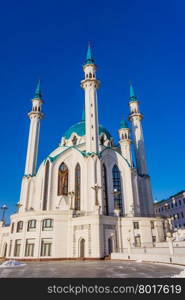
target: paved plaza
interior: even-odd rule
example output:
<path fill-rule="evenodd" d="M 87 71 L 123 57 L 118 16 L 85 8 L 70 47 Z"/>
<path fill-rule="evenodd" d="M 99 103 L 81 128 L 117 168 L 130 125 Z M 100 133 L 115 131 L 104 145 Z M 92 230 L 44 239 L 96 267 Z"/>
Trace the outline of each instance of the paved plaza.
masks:
<path fill-rule="evenodd" d="M 178 274 L 184 269 L 183 267 L 170 265 L 139 262 L 135 262 L 131 261 L 130 262 L 122 261 L 54 261 L 56 262 L 51 261 L 47 262 L 26 262 L 25 266 L 10 268 L 0 268 L 0 278 L 13 278 L 17 277 L 32 278 L 44 277 L 55 278 L 71 278 L 73 277 L 78 278 L 82 277 L 87 278 L 96 278 L 100 277 L 115 278 L 126 278 L 130 277 L 141 278 L 168 278 Z"/>

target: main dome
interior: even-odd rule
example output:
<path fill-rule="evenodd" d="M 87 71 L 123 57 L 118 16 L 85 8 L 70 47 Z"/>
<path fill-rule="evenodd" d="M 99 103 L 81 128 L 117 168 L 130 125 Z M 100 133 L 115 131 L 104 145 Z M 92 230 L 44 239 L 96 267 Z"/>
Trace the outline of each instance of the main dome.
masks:
<path fill-rule="evenodd" d="M 76 133 L 79 136 L 84 136 L 85 134 L 85 121 L 80 121 L 82 122 L 79 122 L 73 125 L 65 132 L 64 137 L 65 139 L 69 139 L 72 133 Z M 110 139 L 111 139 L 111 135 L 108 130 L 101 125 L 99 125 L 99 135 L 104 134 L 102 133 L 106 134 L 107 138 Z"/>

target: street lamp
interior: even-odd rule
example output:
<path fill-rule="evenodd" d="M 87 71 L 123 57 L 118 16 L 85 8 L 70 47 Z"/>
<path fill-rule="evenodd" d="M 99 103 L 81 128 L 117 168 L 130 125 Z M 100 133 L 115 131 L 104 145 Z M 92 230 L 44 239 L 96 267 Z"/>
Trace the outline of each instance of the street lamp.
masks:
<path fill-rule="evenodd" d="M 174 253 L 173 242 L 173 237 L 171 233 L 172 232 L 167 232 L 167 239 L 169 247 L 169 252 L 172 257 Z M 171 262 L 171 257 L 170 260 Z"/>
<path fill-rule="evenodd" d="M 90 187 L 95 190 L 95 205 L 99 206 L 97 205 L 99 205 L 98 196 L 98 191 L 103 188 L 96 183 L 95 184 L 93 187 Z"/>
<path fill-rule="evenodd" d="M 4 223 L 5 212 L 8 208 L 7 205 L 3 204 L 5 205 L 1 206 L 2 212 L 3 210 L 2 215 L 2 219 L 1 219 Z"/>

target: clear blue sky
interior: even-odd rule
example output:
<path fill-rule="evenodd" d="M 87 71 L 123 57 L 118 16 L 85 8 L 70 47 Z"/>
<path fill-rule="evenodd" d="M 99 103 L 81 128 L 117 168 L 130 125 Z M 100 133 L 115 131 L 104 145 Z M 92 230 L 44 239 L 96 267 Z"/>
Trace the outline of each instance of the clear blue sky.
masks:
<path fill-rule="evenodd" d="M 43 109 L 46 116 L 41 125 L 41 134 L 39 150 L 39 163 L 57 146 L 66 129 L 74 123 L 80 120 L 84 102 L 84 94 L 80 87 L 80 81 L 83 77 L 82 65 L 84 61 L 88 40 L 92 42 L 94 55 L 98 68 L 98 76 L 102 84 L 98 94 L 100 123 L 107 127 L 117 142 L 118 138 L 117 131 L 123 113 L 128 116 L 129 79 L 134 83 L 136 93 L 140 101 L 140 107 L 144 117 L 143 124 L 148 166 L 153 188 L 154 199 L 160 200 L 185 188 L 184 180 L 185 166 L 185 140 L 184 136 L 185 128 L 185 41 L 184 37 L 185 29 L 185 0 L 150 0 L 129 0 L 89 1 L 77 0 L 69 1 L 53 0 L 11 1 L 7 0 L 1 3 L 0 18 L 0 96 L 1 102 L 0 137 L 1 145 L 0 149 L 1 159 L 0 186 L 0 205 L 5 203 L 10 207 L 7 216 L 15 211 L 15 204 L 19 200 L 21 181 L 24 171 L 29 125 L 27 114 L 31 108 L 31 103 L 37 79 L 41 77 L 43 95 L 45 103 Z"/>

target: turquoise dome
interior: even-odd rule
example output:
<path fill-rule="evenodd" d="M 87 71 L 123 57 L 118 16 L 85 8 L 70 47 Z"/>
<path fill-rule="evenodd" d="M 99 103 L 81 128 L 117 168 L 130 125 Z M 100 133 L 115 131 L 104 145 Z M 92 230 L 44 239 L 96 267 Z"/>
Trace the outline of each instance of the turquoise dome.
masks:
<path fill-rule="evenodd" d="M 72 133 L 76 133 L 79 136 L 84 136 L 85 134 L 85 121 L 80 121 L 82 122 L 79 122 L 70 127 L 65 133 L 64 136 L 66 139 L 69 139 Z M 112 138 L 111 137 L 111 135 L 108 130 L 103 127 L 102 125 L 99 125 L 99 135 L 102 135 L 100 134 L 105 133 L 108 139 Z"/>

